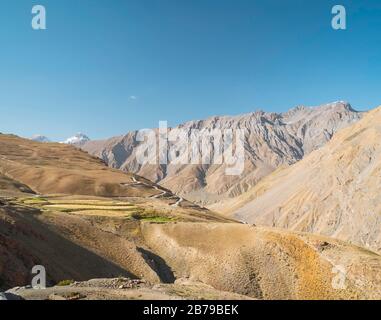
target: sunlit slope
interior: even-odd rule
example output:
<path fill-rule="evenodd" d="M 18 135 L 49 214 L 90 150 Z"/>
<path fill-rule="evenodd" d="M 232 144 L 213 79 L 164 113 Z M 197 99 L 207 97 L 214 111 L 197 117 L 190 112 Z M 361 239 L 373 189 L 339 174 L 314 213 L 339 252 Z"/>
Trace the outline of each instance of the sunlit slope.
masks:
<path fill-rule="evenodd" d="M 134 188 L 127 186 L 131 181 L 131 175 L 107 168 L 100 160 L 85 153 L 71 146 L 55 143 L 41 143 L 32 141 L 14 136 L 6 135 L 0 135 L 0 172 L 10 177 L 27 185 L 37 192 L 45 194 L 59 193 L 66 194 L 106 196 L 138 196 L 151 195 L 157 193 L 153 188 Z"/>
<path fill-rule="evenodd" d="M 246 194 L 235 200 L 231 208 L 239 208 L 234 211 L 235 218 L 259 225 L 275 226 L 295 230 L 327 235 L 352 242 L 381 252 L 381 106 L 369 113 L 357 123 L 337 133 L 332 140 L 324 147 L 312 153 L 304 159 L 292 166 L 274 173 L 264 179 Z"/>
<path fill-rule="evenodd" d="M 144 178 L 107 167 L 102 161 L 72 146 L 55 143 L 40 143 L 10 135 L 0 135 L 0 189 L 4 179 L 12 180 L 42 195 L 57 194 L 80 196 L 111 197 L 128 198 L 133 202 L 154 210 L 167 211 L 183 215 L 193 214 L 197 220 L 203 219 L 221 221 L 228 221 L 205 209 L 201 208 L 174 194 L 169 190 L 159 186 Z M 6 195 L 4 190 L 0 197 Z M 6 188 L 10 187 L 9 181 Z"/>
<path fill-rule="evenodd" d="M 299 234 L 280 230 L 237 224 L 199 224 L 181 223 L 161 225 L 144 224 L 142 230 L 146 243 L 162 257 L 174 272 L 176 277 L 206 283 L 217 289 L 231 291 L 255 298 L 264 299 L 367 299 L 381 297 L 381 280 L 379 276 L 381 269 L 381 257 L 375 253 L 329 238 L 305 234 Z M 344 282 L 338 281 L 336 265 L 344 268 L 346 275 Z"/>

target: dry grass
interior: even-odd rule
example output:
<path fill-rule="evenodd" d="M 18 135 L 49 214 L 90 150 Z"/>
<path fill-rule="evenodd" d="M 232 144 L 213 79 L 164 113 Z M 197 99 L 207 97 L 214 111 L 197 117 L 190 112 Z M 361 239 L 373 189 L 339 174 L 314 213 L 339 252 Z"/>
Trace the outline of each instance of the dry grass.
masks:
<path fill-rule="evenodd" d="M 37 208 L 45 212 L 59 212 L 78 215 L 80 216 L 118 218 L 124 218 L 132 220 L 146 221 L 151 222 L 161 223 L 177 221 L 178 217 L 169 214 L 156 209 L 143 208 L 126 201 L 123 202 L 111 200 L 107 201 L 103 199 L 102 200 L 92 199 L 58 199 L 51 197 L 37 197 L 33 198 L 23 198 L 15 200 L 15 203 L 29 206 Z"/>
<path fill-rule="evenodd" d="M 132 204 L 128 202 L 118 202 L 111 200 L 105 201 L 93 199 L 51 199 L 48 201 L 52 204 L 62 205 L 69 204 L 75 205 L 76 204 L 81 205 L 85 205 L 106 206 L 111 206 L 109 205 L 116 206 L 132 206 Z"/>
<path fill-rule="evenodd" d="M 90 205 L 86 204 L 73 204 L 67 203 L 65 204 L 54 204 L 44 205 L 43 208 L 49 210 L 49 209 L 56 210 L 66 210 L 70 211 L 87 210 L 98 210 L 119 211 L 130 211 L 138 208 L 132 205 L 124 206 L 115 206 L 111 204 L 109 205 L 98 205 L 94 204 Z"/>
<path fill-rule="evenodd" d="M 82 210 L 78 211 L 71 211 L 68 213 L 85 216 L 90 216 L 109 217 L 118 217 L 131 218 L 131 212 L 126 211 L 122 211 L 102 210 L 86 210 L 80 211 Z"/>
<path fill-rule="evenodd" d="M 109 201 L 92 199 L 56 199 L 49 197 L 38 197 L 34 198 L 25 198 L 16 200 L 16 203 L 39 208 L 43 211 L 55 211 L 87 216 L 114 217 L 120 217 L 131 218 L 132 214 L 137 214 L 145 210 L 128 202 L 120 202 L 112 200 Z"/>

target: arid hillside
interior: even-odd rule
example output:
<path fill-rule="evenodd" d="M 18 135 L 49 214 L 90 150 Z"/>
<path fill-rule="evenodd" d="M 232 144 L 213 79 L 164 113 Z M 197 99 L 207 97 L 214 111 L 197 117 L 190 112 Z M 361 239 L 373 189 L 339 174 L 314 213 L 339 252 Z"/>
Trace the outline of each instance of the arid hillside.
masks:
<path fill-rule="evenodd" d="M 29 192 L 33 192 L 41 194 L 56 194 L 127 198 L 134 202 L 155 203 L 155 206 L 162 206 L 168 209 L 175 208 L 180 211 L 184 208 L 199 211 L 205 210 L 175 195 L 169 190 L 138 176 L 118 170 L 109 168 L 99 159 L 88 154 L 72 146 L 58 143 L 42 143 L 20 138 L 16 136 L 0 134 L 0 191 L 3 185 L 11 186 L 11 180 L 13 184 L 12 191 L 16 188 L 29 188 Z"/>
<path fill-rule="evenodd" d="M 236 223 L 194 222 L 173 221 L 158 217 L 136 219 L 121 211 L 105 214 L 102 208 L 98 213 L 71 210 L 46 209 L 52 204 L 24 199 L 24 205 L 6 204 L 0 210 L 0 266 L 3 289 L 30 283 L 32 265 L 41 264 L 47 268 L 49 285 L 60 284 L 57 288 L 44 291 L 28 290 L 11 290 L 15 295 L 29 299 L 71 297 L 78 295 L 83 298 L 142 299 L 241 299 L 245 298 L 264 299 L 381 299 L 381 257 L 370 251 L 328 238 L 273 229 L 260 228 Z M 115 278 L 119 279 L 110 286 L 108 281 L 82 283 L 61 286 L 63 280 L 68 283 L 98 278 Z M 46 201 L 64 204 L 68 207 L 69 202 L 48 198 Z M 129 285 L 125 278 L 140 279 L 136 285 Z"/>
<path fill-rule="evenodd" d="M 0 173 L 11 179 L 16 180 L 25 184 L 32 188 L 35 192 L 47 194 L 58 193 L 66 194 L 104 196 L 129 196 L 138 195 L 139 197 L 152 195 L 159 193 L 154 188 L 153 184 L 146 181 L 148 185 L 137 187 L 133 186 L 132 175 L 126 173 L 122 174 L 116 170 L 106 168 L 102 161 L 85 153 L 71 146 L 55 143 L 41 143 L 9 135 L 0 135 Z"/>
<path fill-rule="evenodd" d="M 180 129 L 185 131 L 187 137 L 192 136 L 194 129 L 202 135 L 208 135 L 213 129 L 230 130 L 243 129 L 245 133 L 244 138 L 244 171 L 239 175 L 226 175 L 227 164 L 192 164 L 177 165 L 173 164 L 164 165 L 158 163 L 158 158 L 151 160 L 158 165 L 149 164 L 141 165 L 136 160 L 137 151 L 141 143 L 137 139 L 137 131 L 130 132 L 123 136 L 113 138 L 103 141 L 90 141 L 80 145 L 82 149 L 102 159 L 111 167 L 138 174 L 167 188 L 191 201 L 203 205 L 209 205 L 231 197 L 237 196 L 245 192 L 264 177 L 279 167 L 292 164 L 300 160 L 306 155 L 327 143 L 337 131 L 361 119 L 362 113 L 355 110 L 348 104 L 341 101 L 317 107 L 307 107 L 301 106 L 284 113 L 267 113 L 260 111 L 242 115 L 232 116 L 213 117 L 208 119 L 188 122 L 170 130 Z M 216 153 L 215 146 L 210 145 L 212 160 Z M 202 153 L 202 148 L 200 143 L 198 152 Z M 219 139 L 224 143 L 226 138 Z M 170 141 L 169 146 L 174 144 Z"/>
<path fill-rule="evenodd" d="M 147 244 L 164 259 L 174 272 L 176 278 L 184 278 L 209 284 L 217 289 L 231 291 L 259 299 L 373 299 L 381 296 L 381 257 L 373 252 L 332 239 L 309 234 L 288 232 L 283 230 L 250 226 L 241 224 L 201 224 L 182 223 L 165 225 L 143 224 L 142 233 Z"/>
<path fill-rule="evenodd" d="M 223 221 L 223 219 L 213 219 L 212 214 L 195 215 L 193 210 L 187 215 L 181 211 L 173 213 L 164 209 L 147 207 L 133 204 L 126 201 L 117 201 L 105 198 L 63 197 L 32 197 L 4 198 L 0 197 L 0 287 L 9 287 L 28 284 L 31 277 L 30 271 L 34 265 L 41 264 L 47 267 L 50 283 L 54 284 L 64 279 L 86 280 L 98 277 L 116 277 L 120 275 L 136 278 L 143 278 L 152 283 L 167 282 L 173 279 L 160 269 L 160 264 L 156 266 L 154 256 L 145 245 L 140 236 L 140 223 L 145 222 L 155 222 L 160 223 L 186 221 Z"/>
<path fill-rule="evenodd" d="M 381 199 L 380 195 L 381 185 L 381 107 L 369 112 L 369 113 L 359 122 L 337 133 L 327 145 L 311 154 L 304 159 L 289 168 L 279 170 L 264 179 L 247 193 L 228 203 L 223 204 L 225 212 L 232 212 L 237 219 L 260 225 L 272 226 L 294 230 L 326 235 L 340 239 L 381 252 Z"/>

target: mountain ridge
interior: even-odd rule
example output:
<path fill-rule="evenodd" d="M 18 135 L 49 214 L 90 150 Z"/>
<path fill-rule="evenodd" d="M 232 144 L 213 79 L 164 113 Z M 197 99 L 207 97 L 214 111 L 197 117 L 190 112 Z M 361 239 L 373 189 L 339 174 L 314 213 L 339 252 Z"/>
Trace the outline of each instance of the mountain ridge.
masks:
<path fill-rule="evenodd" d="M 245 194 L 223 205 L 226 211 L 232 211 L 234 217 L 245 222 L 290 229 L 296 231 L 303 231 L 335 237 L 380 252 L 381 248 L 381 202 L 377 191 L 381 189 L 380 181 L 381 177 L 381 106 L 366 114 L 362 120 L 336 133 L 332 140 L 320 149 L 310 153 L 307 157 L 290 167 L 277 170 L 265 178 Z"/>
<path fill-rule="evenodd" d="M 137 140 L 137 131 L 130 132 L 125 135 L 103 140 L 87 142 L 81 146 L 82 149 L 102 159 L 111 167 L 138 174 L 161 185 L 194 202 L 204 205 L 209 205 L 227 198 L 238 196 L 246 191 L 265 176 L 280 166 L 293 164 L 312 151 L 319 148 L 332 138 L 334 133 L 344 127 L 359 120 L 364 112 L 355 111 L 348 103 L 340 101 L 316 107 L 310 107 L 300 106 L 283 113 L 268 113 L 260 111 L 234 116 L 217 116 L 202 120 L 189 121 L 175 127 L 186 131 L 187 135 L 194 129 L 204 132 L 214 129 L 245 129 L 244 151 L 245 155 L 245 170 L 240 176 L 227 176 L 225 172 L 226 164 L 196 165 L 140 165 L 136 160 L 136 150 L 141 143 Z"/>

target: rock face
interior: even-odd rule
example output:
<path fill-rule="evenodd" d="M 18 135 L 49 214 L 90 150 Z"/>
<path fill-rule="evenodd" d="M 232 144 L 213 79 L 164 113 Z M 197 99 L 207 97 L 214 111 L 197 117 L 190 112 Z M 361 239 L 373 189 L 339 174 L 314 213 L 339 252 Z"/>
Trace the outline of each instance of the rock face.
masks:
<path fill-rule="evenodd" d="M 362 113 L 354 111 L 349 104 L 342 102 L 337 102 L 317 107 L 297 107 L 285 113 L 266 113 L 262 111 L 236 116 L 214 117 L 204 120 L 188 122 L 177 127 L 186 130 L 187 137 L 191 135 L 191 130 L 196 129 L 204 132 L 213 129 L 245 129 L 244 143 L 245 165 L 244 170 L 240 175 L 232 176 L 226 175 L 226 166 L 222 164 L 205 165 L 200 164 L 174 165 L 155 165 L 151 164 L 141 165 L 137 163 L 136 156 L 137 149 L 140 143 L 137 139 L 137 132 L 130 132 L 123 136 L 113 138 L 103 141 L 92 141 L 84 143 L 81 147 L 86 151 L 102 159 L 111 167 L 138 174 L 159 184 L 194 202 L 205 204 L 211 204 L 226 198 L 238 196 L 246 191 L 264 177 L 282 165 L 290 165 L 300 160 L 307 154 L 319 148 L 329 141 L 335 132 L 358 120 L 362 117 Z M 212 148 L 211 157 L 216 153 Z"/>
<path fill-rule="evenodd" d="M 337 133 L 327 145 L 311 154 L 291 167 L 275 172 L 264 179 L 246 194 L 235 200 L 235 206 L 241 207 L 235 211 L 235 217 L 253 223 L 327 235 L 354 243 L 381 252 L 381 199 L 380 195 L 381 185 L 381 107 L 370 112 L 359 122 Z"/>

